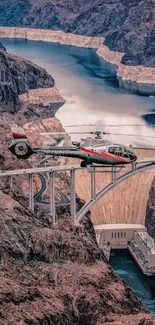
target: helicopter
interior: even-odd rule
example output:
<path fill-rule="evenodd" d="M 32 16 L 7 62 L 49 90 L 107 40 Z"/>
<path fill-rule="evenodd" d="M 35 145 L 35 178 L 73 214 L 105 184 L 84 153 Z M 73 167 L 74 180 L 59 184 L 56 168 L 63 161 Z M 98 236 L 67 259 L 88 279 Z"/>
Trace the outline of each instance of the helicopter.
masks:
<path fill-rule="evenodd" d="M 115 134 L 113 133 L 105 132 L 101 130 L 96 129 L 95 131 L 85 132 L 67 132 L 67 134 L 90 134 L 95 136 L 94 139 L 90 138 L 82 139 L 82 142 L 72 141 L 72 145 L 68 146 L 55 146 L 51 145 L 47 147 L 33 147 L 28 139 L 24 130 L 20 127 L 13 127 L 12 130 L 13 140 L 8 149 L 19 159 L 28 159 L 31 155 L 36 154 L 52 155 L 53 157 L 58 156 L 77 158 L 81 160 L 81 167 L 87 167 L 89 172 L 92 166 L 100 166 L 122 166 L 126 164 L 131 164 L 137 160 L 137 156 L 129 148 L 122 144 L 110 143 L 102 139 L 102 135 L 111 134 Z M 66 135 L 66 132 L 48 132 L 49 135 Z M 39 133 L 42 134 L 48 134 L 47 133 Z M 120 133 L 116 135 L 121 135 Z M 102 144 L 100 141 L 102 140 Z"/>

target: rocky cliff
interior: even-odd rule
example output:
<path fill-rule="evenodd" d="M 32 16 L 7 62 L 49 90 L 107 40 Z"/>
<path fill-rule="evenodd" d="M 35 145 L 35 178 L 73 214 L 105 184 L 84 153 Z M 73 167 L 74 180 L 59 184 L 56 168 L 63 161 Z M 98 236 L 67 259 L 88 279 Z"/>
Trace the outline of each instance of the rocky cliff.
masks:
<path fill-rule="evenodd" d="M 51 1 L 47 0 L 42 1 L 30 0 L 22 0 L 18 1 L 3 0 L 0 4 L 0 26 L 19 26 L 46 29 L 62 30 L 66 32 L 76 33 L 81 35 L 96 36 L 105 36 L 105 43 L 109 48 L 111 50 L 125 53 L 122 59 L 122 63 L 129 65 L 139 65 L 155 67 L 154 43 L 155 39 L 155 31 L 154 27 L 155 15 L 155 9 L 154 0 L 133 0 L 129 1 L 121 0 L 108 0 L 104 1 L 100 0 L 91 0 L 87 2 L 80 0 Z"/>
<path fill-rule="evenodd" d="M 2 43 L 0 41 L 0 51 L 6 51 L 6 50 Z"/>
<path fill-rule="evenodd" d="M 146 225 L 149 235 L 153 237 L 155 240 L 155 177 L 152 182 L 149 194 L 149 198 L 147 203 L 146 216 L 146 222 L 145 220 Z"/>
<path fill-rule="evenodd" d="M 28 200 L 26 196 L 25 186 L 20 187 L 22 181 L 15 177 L 13 181 L 13 193 L 6 184 L 6 179 L 0 191 L 0 280 L 0 325 L 35 325 L 46 324 L 53 325 L 57 324 L 62 325 L 100 325 L 104 324 L 123 325 L 155 325 L 155 318 L 149 315 L 142 303 L 135 296 L 132 290 L 119 277 L 106 262 L 103 253 L 97 246 L 94 234 L 93 226 L 88 215 L 79 227 L 75 226 L 64 209 L 57 211 L 59 221 L 55 227 L 52 226 L 51 219 L 46 209 L 39 205 L 39 209 L 35 208 L 35 214 L 31 213 L 28 208 Z M 7 148 L 11 137 L 9 129 L 3 122 L 0 126 L 1 140 L 1 153 L 6 159 L 4 168 L 15 168 L 26 167 L 30 162 L 20 162 L 10 154 Z M 32 121 L 30 131 L 34 126 Z M 44 125 L 40 122 L 40 127 Z M 0 162 L 4 163 L 2 158 Z"/>
<path fill-rule="evenodd" d="M 97 246 L 94 234 L 93 226 L 88 216 L 79 227 L 75 226 L 64 209 L 60 209 L 56 212 L 60 220 L 55 227 L 52 226 L 51 219 L 46 209 L 39 205 L 39 209 L 35 208 L 35 212 L 33 215 L 28 208 L 28 200 L 25 194 L 27 192 L 21 190 L 21 181 L 17 177 L 13 181 L 13 193 L 8 186 L 6 187 L 8 180 L 4 180 L 0 192 L 0 221 L 1 225 L 0 232 L 0 325 L 35 325 L 46 324 L 53 325 L 57 324 L 62 325 L 85 325 L 117 324 L 121 325 L 126 324 L 139 325 L 143 324 L 148 325 L 155 325 L 155 319 L 148 314 L 143 305 L 135 296 L 130 288 L 119 277 L 106 262 L 103 253 Z M 5 164 L 4 168 L 19 168 L 28 166 L 30 162 L 19 162 L 16 158 L 12 157 L 7 148 L 11 137 L 8 127 L 3 122 L 0 126 L 1 140 L 1 153 L 5 159 Z M 31 129 L 33 124 L 31 121 Z"/>
<path fill-rule="evenodd" d="M 0 299 L 1 303 L 0 308 L 0 324 L 7 325 L 21 324 L 38 325 L 43 324 L 56 325 L 77 325 L 126 324 L 138 325 L 142 324 L 151 325 L 155 324 L 155 318 L 146 313 L 144 306 L 135 296 L 130 288 L 118 276 L 105 261 L 104 255 L 98 247 L 94 238 L 87 229 L 91 229 L 92 225 L 88 219 L 85 219 L 85 224 L 77 227 L 71 222 L 67 216 L 63 216 L 55 227 L 50 226 L 50 220 L 45 213 L 32 215 L 25 207 L 16 200 L 11 192 L 4 192 L 0 191 L 0 220 L 1 224 L 0 235 Z"/>
<path fill-rule="evenodd" d="M 155 318 L 150 316 L 141 302 L 135 296 L 132 290 L 119 277 L 106 262 L 102 251 L 98 248 L 94 234 L 93 226 L 88 215 L 79 227 L 75 226 L 69 217 L 65 209 L 58 211 L 59 221 L 55 227 L 52 226 L 51 219 L 48 213 L 40 205 L 33 215 L 27 207 L 28 201 L 24 185 L 21 191 L 21 180 L 16 177 L 13 181 L 13 193 L 9 186 L 9 180 L 5 180 L 0 183 L 0 283 L 0 325 L 39 325 L 43 324 L 56 325 L 93 325 L 110 324 L 155 325 Z M 7 168 L 18 168 L 30 166 L 31 162 L 19 161 L 11 155 L 7 148 L 11 140 L 10 123 L 17 118 L 23 124 L 27 123 L 27 127 L 34 131 L 34 121 L 38 111 L 39 128 L 46 128 L 51 127 L 59 130 L 60 126 L 52 117 L 53 123 L 42 120 L 43 109 L 35 103 L 28 104 L 33 106 L 26 111 L 25 103 L 20 106 L 20 116 L 15 104 L 15 108 L 8 117 L 7 123 L 0 121 L 1 147 L 0 165 L 2 169 Z M 9 78 L 11 86 L 17 88 L 16 97 L 23 90 L 18 90 L 18 79 L 23 78 L 23 68 L 26 62 L 22 60 L 21 73 L 18 65 L 22 59 L 13 57 L 13 64 L 4 48 L 3 50 L 6 58 L 5 73 Z M 31 62 L 26 65 L 26 73 L 23 83 L 27 90 L 31 76 Z M 35 136 L 33 131 L 33 139 L 36 143 L 40 140 L 40 136 Z M 46 85 L 46 81 L 38 77 L 36 81 Z M 47 82 L 54 82 L 50 76 Z M 36 115 L 32 113 L 34 108 L 35 104 Z M 39 90 L 38 97 L 43 97 Z M 6 102 L 5 108 L 9 107 Z"/>
<path fill-rule="evenodd" d="M 13 113 L 18 111 L 22 109 L 23 107 L 19 99 L 19 95 L 27 93 L 30 89 L 50 88 L 52 94 L 51 103 L 54 102 L 54 103 L 58 102 L 62 104 L 65 102 L 58 92 L 54 84 L 54 80 L 44 69 L 39 67 L 33 63 L 29 61 L 9 53 L 6 50 L 0 42 L 0 111 L 3 113 Z M 55 95 L 58 97 L 55 99 Z M 27 109 L 28 112 L 28 106 Z"/>

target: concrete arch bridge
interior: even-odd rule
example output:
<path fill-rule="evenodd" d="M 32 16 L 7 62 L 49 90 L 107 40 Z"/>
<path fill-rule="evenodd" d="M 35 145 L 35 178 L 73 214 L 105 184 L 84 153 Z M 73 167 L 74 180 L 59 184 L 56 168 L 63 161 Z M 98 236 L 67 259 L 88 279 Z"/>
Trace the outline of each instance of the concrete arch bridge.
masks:
<path fill-rule="evenodd" d="M 49 204 L 50 208 L 50 213 L 53 219 L 53 223 L 57 222 L 56 221 L 56 212 L 55 189 L 55 177 L 57 172 L 66 173 L 70 176 L 70 207 L 71 215 L 75 223 L 79 223 L 86 213 L 96 205 L 98 201 L 102 198 L 114 188 L 120 185 L 119 184 L 136 175 L 143 172 L 149 171 L 155 167 L 155 159 L 151 158 L 145 158 L 147 159 L 140 160 L 131 165 L 128 165 L 127 168 L 122 169 L 121 174 L 115 166 L 101 167 L 93 167 L 92 172 L 88 172 L 87 169 L 76 165 L 75 166 L 71 165 L 51 167 L 44 167 L 27 169 L 19 170 L 4 171 L 0 173 L 0 177 L 9 177 L 11 186 L 13 177 L 18 175 L 23 176 L 28 175 L 29 179 L 29 208 L 34 212 L 34 206 L 35 202 L 34 197 L 34 188 L 33 183 L 35 174 L 41 174 L 43 175 L 48 173 L 49 177 L 50 191 L 50 200 Z M 85 189 L 85 184 L 87 184 L 90 190 L 90 197 L 79 211 L 76 211 L 76 182 L 81 180 L 81 178 L 77 177 L 79 172 L 82 174 L 88 175 L 83 179 L 83 182 L 80 182 L 83 187 L 85 192 L 87 192 Z M 108 182 L 102 185 L 100 189 L 97 188 L 97 177 L 101 178 L 103 174 L 108 176 Z M 77 194 L 81 197 L 78 189 Z M 131 191 L 128 187 L 127 192 Z M 105 223 L 111 223 L 109 222 L 104 222 Z"/>

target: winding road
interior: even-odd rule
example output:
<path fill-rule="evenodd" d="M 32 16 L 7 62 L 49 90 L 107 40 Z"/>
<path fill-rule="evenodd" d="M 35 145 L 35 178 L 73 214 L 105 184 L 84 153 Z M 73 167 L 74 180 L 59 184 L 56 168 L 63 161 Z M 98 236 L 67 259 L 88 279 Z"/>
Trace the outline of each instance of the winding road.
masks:
<path fill-rule="evenodd" d="M 41 204 L 49 204 L 49 202 L 44 201 L 43 198 L 43 193 L 45 192 L 46 188 L 46 179 L 44 175 L 42 173 L 38 173 L 38 175 L 40 179 L 41 183 L 41 187 L 39 191 L 34 195 L 34 199 L 36 203 L 37 202 Z M 55 187 L 57 190 L 60 196 L 60 203 L 55 204 L 58 206 L 63 205 L 68 205 L 70 204 L 70 200 L 68 198 L 58 187 L 59 186 L 55 186 Z M 39 165 L 41 166 L 43 163 L 43 162 Z M 47 174 L 48 176 L 48 173 Z"/>

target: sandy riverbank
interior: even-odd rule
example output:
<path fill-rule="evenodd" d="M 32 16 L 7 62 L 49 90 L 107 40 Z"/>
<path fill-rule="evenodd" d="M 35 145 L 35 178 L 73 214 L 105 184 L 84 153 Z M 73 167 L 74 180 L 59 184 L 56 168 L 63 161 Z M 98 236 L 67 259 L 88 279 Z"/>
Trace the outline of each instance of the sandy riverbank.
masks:
<path fill-rule="evenodd" d="M 28 28 L 8 27 L 0 27 L 0 38 L 25 38 L 25 39 L 42 41 L 51 42 L 58 42 L 62 44 L 78 46 L 79 47 L 93 48 L 97 49 L 97 54 L 103 58 L 103 59 L 111 64 L 115 65 L 117 75 L 120 86 L 131 91 L 137 92 L 141 94 L 151 95 L 155 95 L 155 68 L 146 67 L 140 66 L 128 66 L 121 64 L 121 60 L 124 53 L 122 53 L 111 51 L 108 47 L 104 45 L 104 37 L 92 37 L 66 33 L 61 31 L 44 30 Z"/>

